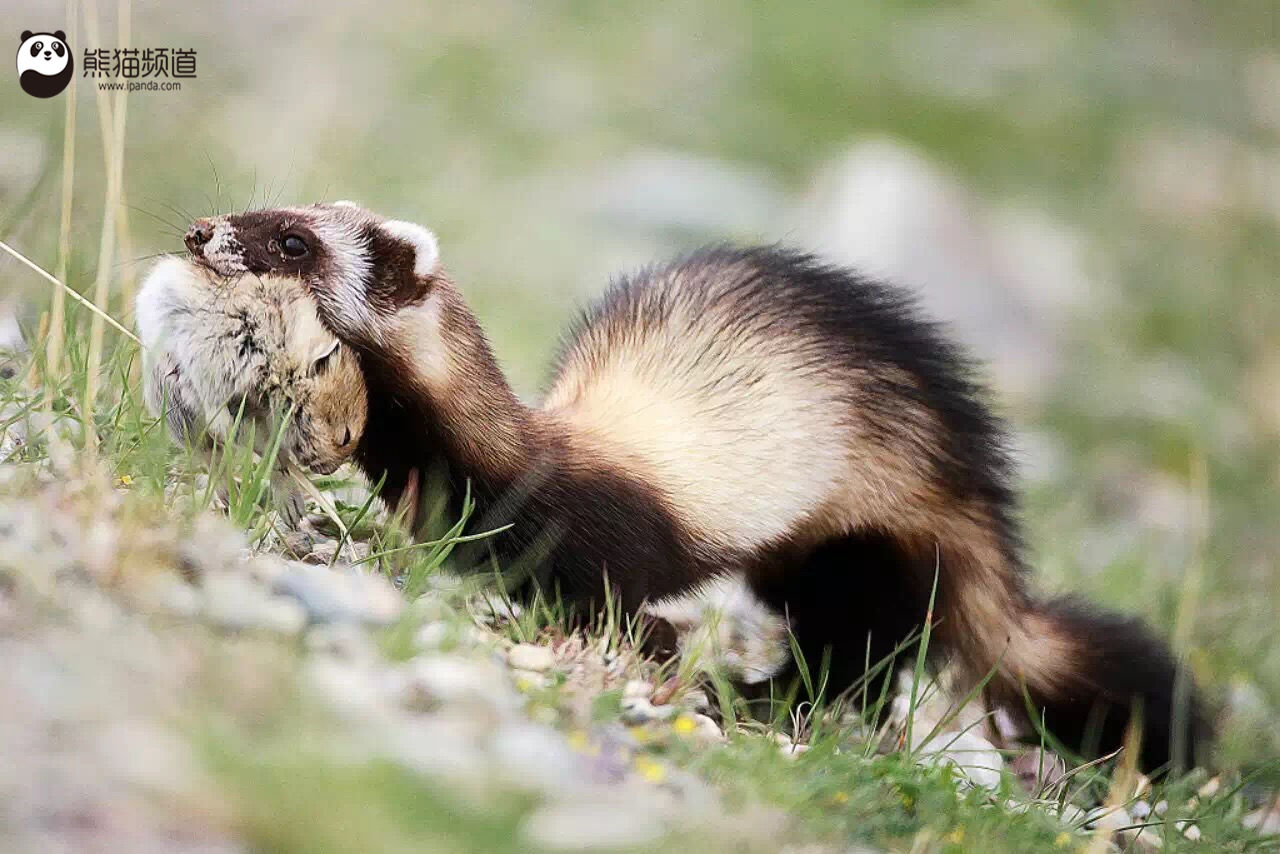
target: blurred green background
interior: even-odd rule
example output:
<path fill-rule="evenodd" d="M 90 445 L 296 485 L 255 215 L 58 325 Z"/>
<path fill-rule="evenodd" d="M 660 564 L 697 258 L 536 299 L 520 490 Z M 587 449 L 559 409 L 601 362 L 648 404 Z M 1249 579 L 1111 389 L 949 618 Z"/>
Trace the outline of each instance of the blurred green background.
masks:
<path fill-rule="evenodd" d="M 1235 719 L 1226 749 L 1241 758 L 1280 742 L 1272 710 L 1280 703 L 1280 343 L 1280 9 L 1273 0 L 1089 2 L 863 3 L 426 3 L 238 2 L 134 8 L 132 45 L 197 48 L 198 74 L 180 90 L 130 96 L 124 169 L 132 253 L 115 267 L 116 295 L 145 268 L 144 255 L 176 248 L 188 217 L 232 208 L 347 198 L 437 230 L 445 262 L 482 319 L 517 389 L 535 395 L 561 325 L 614 273 L 711 240 L 780 242 L 809 248 L 908 285 L 988 363 L 999 408 L 1013 421 L 1026 484 L 1032 558 L 1045 589 L 1079 589 L 1112 606 L 1142 613 L 1187 645 L 1195 669 Z M 51 270 L 56 257 L 64 97 L 37 102 L 11 82 L 0 88 L 0 236 Z M 86 288 L 96 263 L 104 173 L 93 91 L 81 80 L 70 282 Z M 27 270 L 0 259 L 0 280 L 24 326 L 32 330 L 49 295 Z M 3 0 L 15 50 L 19 30 L 66 28 L 61 4 Z M 95 44 L 81 26 L 72 49 L 119 46 L 112 7 Z"/>

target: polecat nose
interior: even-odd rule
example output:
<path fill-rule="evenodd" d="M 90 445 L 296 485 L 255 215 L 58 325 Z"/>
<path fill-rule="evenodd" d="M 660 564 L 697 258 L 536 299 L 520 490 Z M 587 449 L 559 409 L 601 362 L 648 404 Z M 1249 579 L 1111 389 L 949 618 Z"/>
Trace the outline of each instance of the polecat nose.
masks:
<path fill-rule="evenodd" d="M 198 254 L 203 247 L 212 239 L 214 230 L 213 224 L 210 220 L 201 218 L 195 221 L 189 229 L 184 238 L 184 242 L 190 252 Z"/>

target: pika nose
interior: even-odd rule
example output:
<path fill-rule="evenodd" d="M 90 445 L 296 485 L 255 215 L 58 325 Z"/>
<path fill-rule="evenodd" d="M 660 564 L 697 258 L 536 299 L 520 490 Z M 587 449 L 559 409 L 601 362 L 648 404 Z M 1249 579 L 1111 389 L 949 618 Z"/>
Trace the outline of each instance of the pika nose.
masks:
<path fill-rule="evenodd" d="M 214 230 L 213 223 L 208 219 L 201 218 L 195 221 L 188 230 L 184 238 L 184 243 L 192 253 L 199 254 L 205 245 L 212 239 Z"/>

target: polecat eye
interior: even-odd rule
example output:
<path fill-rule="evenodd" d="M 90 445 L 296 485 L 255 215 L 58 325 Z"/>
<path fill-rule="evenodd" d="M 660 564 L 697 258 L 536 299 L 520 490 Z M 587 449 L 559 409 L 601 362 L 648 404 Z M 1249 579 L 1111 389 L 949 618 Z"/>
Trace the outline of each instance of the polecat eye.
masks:
<path fill-rule="evenodd" d="M 283 254 L 289 257 L 296 258 L 301 257 L 308 252 L 308 247 L 305 241 L 300 237 L 296 235 L 286 235 L 280 243 L 281 250 Z"/>

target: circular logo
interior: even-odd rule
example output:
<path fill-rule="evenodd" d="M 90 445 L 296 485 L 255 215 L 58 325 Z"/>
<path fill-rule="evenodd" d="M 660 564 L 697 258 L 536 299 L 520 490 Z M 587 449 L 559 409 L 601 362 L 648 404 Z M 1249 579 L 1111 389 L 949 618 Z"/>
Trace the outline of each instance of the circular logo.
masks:
<path fill-rule="evenodd" d="M 69 83 L 74 73 L 74 61 L 63 31 L 58 30 L 52 33 L 35 33 L 25 30 L 21 36 L 21 43 L 16 60 L 21 88 L 30 95 L 40 98 L 49 98 L 61 93 Z"/>

